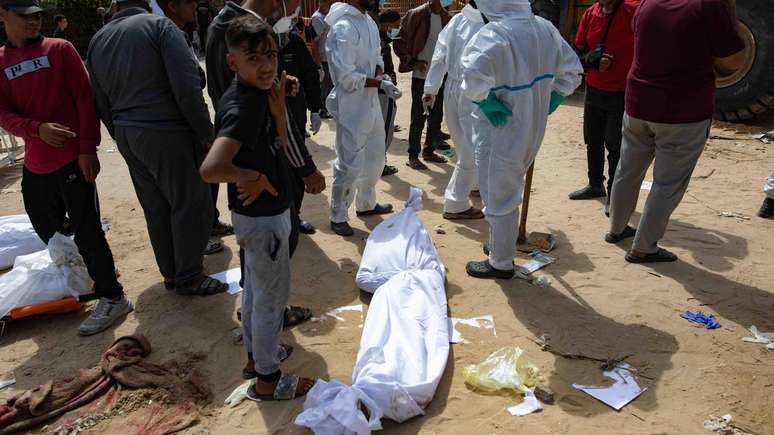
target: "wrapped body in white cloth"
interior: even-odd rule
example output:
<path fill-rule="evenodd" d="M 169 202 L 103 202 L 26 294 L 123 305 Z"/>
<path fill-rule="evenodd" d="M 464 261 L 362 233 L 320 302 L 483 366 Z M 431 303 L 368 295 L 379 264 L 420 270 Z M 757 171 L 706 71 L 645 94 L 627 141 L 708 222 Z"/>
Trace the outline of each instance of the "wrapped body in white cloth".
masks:
<path fill-rule="evenodd" d="M 311 428 L 317 435 L 348 434 L 365 434 L 381 429 L 380 419 L 384 417 L 401 422 L 422 414 L 433 397 L 446 365 L 449 351 L 449 335 L 445 289 L 445 269 L 426 229 L 417 216 L 416 210 L 421 208 L 421 190 L 412 187 L 406 208 L 377 226 L 369 237 L 357 278 L 358 286 L 366 291 L 374 292 L 365 321 L 351 387 L 335 382 L 319 381 L 309 393 L 302 412 L 296 420 L 296 424 Z M 360 403 L 369 409 L 369 420 L 360 409 Z"/>

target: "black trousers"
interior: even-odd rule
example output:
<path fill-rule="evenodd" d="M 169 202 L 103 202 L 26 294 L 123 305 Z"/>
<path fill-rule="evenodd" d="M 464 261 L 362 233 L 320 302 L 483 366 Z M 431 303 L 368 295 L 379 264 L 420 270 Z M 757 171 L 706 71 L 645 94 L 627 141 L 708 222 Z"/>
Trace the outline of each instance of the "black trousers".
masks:
<path fill-rule="evenodd" d="M 424 91 L 425 79 L 412 78 L 412 94 L 411 121 L 409 135 L 409 155 L 412 159 L 418 157 L 421 151 L 423 155 L 433 154 L 435 149 L 434 145 L 438 138 L 441 130 L 441 125 L 443 118 L 443 102 L 444 86 L 441 87 L 436 98 L 435 104 L 429 115 L 425 117 L 422 102 Z M 427 122 L 427 132 L 424 147 L 420 147 L 421 137 Z"/>
<path fill-rule="evenodd" d="M 220 213 L 217 206 L 218 201 L 219 189 L 220 183 L 216 183 L 214 184 L 209 184 L 212 198 L 214 214 L 213 224 L 213 228 L 217 225 L 219 221 Z"/>
<path fill-rule="evenodd" d="M 584 137 L 587 148 L 588 174 L 589 184 L 596 187 L 602 187 L 605 180 L 604 174 L 605 158 L 605 149 L 607 149 L 608 175 L 607 184 L 608 192 L 612 191 L 612 185 L 620 156 L 620 151 L 622 139 L 622 123 L 624 111 L 624 93 L 605 91 L 587 85 L 584 109 Z"/>
<path fill-rule="evenodd" d="M 117 279 L 113 256 L 102 228 L 96 200 L 96 187 L 94 183 L 86 181 L 76 160 L 55 172 L 43 175 L 33 173 L 25 167 L 23 170 L 22 191 L 25 209 L 36 232 L 46 245 L 56 232 L 60 230 L 67 214 L 74 234 L 74 240 L 85 263 L 90 276 L 94 282 L 95 293 L 102 297 L 113 298 L 123 295 L 123 288 Z"/>

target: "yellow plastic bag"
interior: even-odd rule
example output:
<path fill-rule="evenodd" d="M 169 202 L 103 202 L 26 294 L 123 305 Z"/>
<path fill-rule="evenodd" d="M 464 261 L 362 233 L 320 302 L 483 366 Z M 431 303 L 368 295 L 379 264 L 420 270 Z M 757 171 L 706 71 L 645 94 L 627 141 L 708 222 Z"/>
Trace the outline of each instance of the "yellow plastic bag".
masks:
<path fill-rule="evenodd" d="M 539 370 L 536 366 L 526 361 L 523 355 L 524 351 L 518 347 L 507 347 L 494 352 L 482 363 L 465 366 L 462 373 L 467 387 L 473 391 L 486 394 L 523 394 L 524 388 L 532 388 L 542 380 Z"/>

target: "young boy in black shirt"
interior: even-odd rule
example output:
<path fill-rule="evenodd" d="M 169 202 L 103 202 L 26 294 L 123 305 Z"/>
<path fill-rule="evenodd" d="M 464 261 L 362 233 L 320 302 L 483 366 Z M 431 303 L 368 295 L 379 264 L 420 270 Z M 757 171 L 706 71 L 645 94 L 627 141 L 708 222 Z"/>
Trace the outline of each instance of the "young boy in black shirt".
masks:
<path fill-rule="evenodd" d="M 285 117 L 285 92 L 286 76 L 283 72 L 279 82 L 275 83 L 278 60 L 278 40 L 271 27 L 250 14 L 233 20 L 227 31 L 228 63 L 237 78 L 226 91 L 219 102 L 215 125 L 218 136 L 201 167 L 202 177 L 209 183 L 227 182 L 229 202 L 237 241 L 245 253 L 243 297 L 241 314 L 244 341 L 248 355 L 248 363 L 257 375 L 255 386 L 248 391 L 248 398 L 255 400 L 289 400 L 306 394 L 313 384 L 313 380 L 280 372 L 280 357 L 289 355 L 292 348 L 280 344 L 285 308 L 288 302 L 290 281 L 288 236 L 291 230 L 290 206 L 293 196 L 291 169 L 282 149 L 287 143 L 289 134 Z"/>

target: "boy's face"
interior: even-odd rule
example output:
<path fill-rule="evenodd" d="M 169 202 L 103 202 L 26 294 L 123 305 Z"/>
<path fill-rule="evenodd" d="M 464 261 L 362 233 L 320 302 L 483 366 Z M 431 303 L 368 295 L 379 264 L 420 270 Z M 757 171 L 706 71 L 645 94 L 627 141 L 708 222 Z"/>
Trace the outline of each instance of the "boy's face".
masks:
<path fill-rule="evenodd" d="M 272 88 L 277 73 L 278 63 L 278 50 L 275 42 L 273 38 L 269 38 L 264 42 L 258 44 L 256 48 L 252 50 L 249 49 L 246 41 L 239 47 L 229 52 L 227 56 L 227 60 L 230 68 L 234 71 L 241 82 L 262 90 L 268 90 Z"/>
<path fill-rule="evenodd" d="M 59 26 L 61 30 L 66 30 L 68 26 L 68 23 L 67 18 L 65 18 L 60 21 Z"/>
<path fill-rule="evenodd" d="M 36 13 L 28 15 L 20 15 L 4 8 L 0 7 L 0 14 L 5 22 L 5 26 L 8 33 L 14 35 L 16 37 L 24 40 L 37 38 L 39 36 L 42 22 L 42 13 Z"/>

